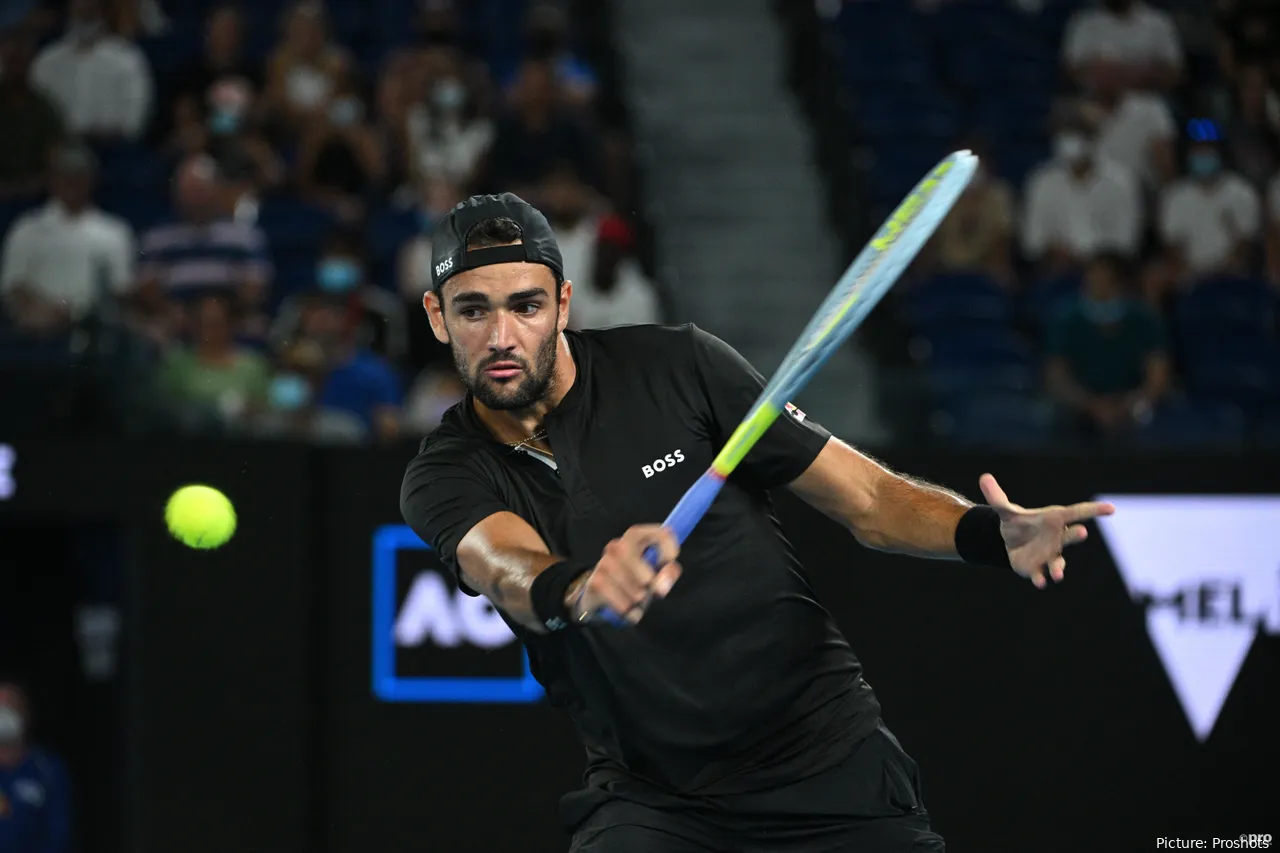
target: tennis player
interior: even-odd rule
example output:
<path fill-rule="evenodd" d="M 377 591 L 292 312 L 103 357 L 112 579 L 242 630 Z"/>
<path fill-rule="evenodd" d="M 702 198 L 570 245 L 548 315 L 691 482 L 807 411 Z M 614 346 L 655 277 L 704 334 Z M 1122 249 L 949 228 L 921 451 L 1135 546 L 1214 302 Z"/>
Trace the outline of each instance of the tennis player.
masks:
<path fill-rule="evenodd" d="M 1013 570 L 1041 587 L 1064 576 L 1063 548 L 1086 538 L 1082 522 L 1114 511 L 1105 503 L 1025 509 L 1010 502 L 990 474 L 979 483 L 988 505 L 975 506 L 953 492 L 894 473 L 853 449 L 792 406 L 756 444 L 682 548 L 653 520 L 662 519 L 705 469 L 764 388 L 762 377 L 730 346 L 692 325 L 567 332 L 572 296 L 554 234 L 542 214 L 512 194 L 473 197 L 454 208 L 433 235 L 433 289 L 423 300 L 435 336 L 449 346 L 468 393 L 423 444 L 406 472 L 401 498 L 403 517 L 455 573 L 464 592 L 487 595 L 527 648 L 534 675 L 573 720 L 588 757 L 583 788 L 561 800 L 561 816 L 577 853 L 942 851 L 922 801 L 918 769 L 880 719 L 879 705 L 853 652 L 815 595 L 771 508 L 769 489 L 787 487 L 871 547 Z M 597 618 L 604 607 L 625 616 L 627 628 Z M 650 544 L 660 549 L 657 572 L 641 556 Z"/>

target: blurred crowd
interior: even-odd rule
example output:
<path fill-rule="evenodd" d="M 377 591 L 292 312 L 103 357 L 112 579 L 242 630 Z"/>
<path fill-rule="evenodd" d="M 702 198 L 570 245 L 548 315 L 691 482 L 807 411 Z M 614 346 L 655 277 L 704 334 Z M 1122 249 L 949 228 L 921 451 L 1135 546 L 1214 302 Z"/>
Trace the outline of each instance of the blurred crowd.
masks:
<path fill-rule="evenodd" d="M 901 294 L 914 359 L 926 374 L 944 426 L 990 441 L 1072 437 L 1084 440 L 1146 436 L 1194 443 L 1263 432 L 1280 438 L 1280 350 L 1276 343 L 1280 256 L 1280 6 L 1261 0 L 1182 2 L 1024 0 L 898 4 L 851 0 L 838 10 L 848 52 L 866 56 L 871 33 L 900 25 L 907 47 L 879 52 L 880 72 L 846 56 L 861 119 L 891 184 L 882 191 L 886 202 L 904 190 L 894 170 L 913 181 L 944 148 L 975 149 L 984 167 L 929 246 L 916 281 Z M 913 117 L 881 114 L 878 98 L 888 88 L 898 103 L 918 104 Z M 923 141 L 926 155 L 903 165 L 896 151 Z"/>
<path fill-rule="evenodd" d="M 388 0 L 241 4 L 147 0 L 71 0 L 31 5 L 0 34 L 0 228 L 5 229 L 0 268 L 0 370 L 9 429 L 111 424 L 358 442 L 426 433 L 463 391 L 446 348 L 434 339 L 420 311 L 430 279 L 432 229 L 443 215 L 471 193 L 515 191 L 544 210 L 558 233 L 574 292 L 572 326 L 591 327 L 660 320 L 658 297 L 638 258 L 629 139 L 590 55 L 581 54 L 570 8 L 560 3 L 511 0 Z"/>

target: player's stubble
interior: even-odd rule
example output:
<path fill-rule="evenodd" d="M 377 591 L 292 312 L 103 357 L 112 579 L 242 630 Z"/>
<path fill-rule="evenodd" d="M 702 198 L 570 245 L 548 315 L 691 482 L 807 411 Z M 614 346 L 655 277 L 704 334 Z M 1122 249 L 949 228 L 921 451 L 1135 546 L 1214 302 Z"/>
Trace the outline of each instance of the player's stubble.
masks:
<path fill-rule="evenodd" d="M 473 367 L 464 352 L 451 341 L 450 350 L 459 376 L 472 396 L 485 407 L 495 411 L 517 411 L 529 408 L 549 395 L 553 389 L 559 335 L 558 323 L 553 321 L 548 334 L 535 351 L 532 365 L 525 359 L 514 354 L 492 353 Z M 492 364 L 508 361 L 518 363 L 524 371 L 520 380 L 514 383 L 500 383 L 487 377 L 484 372 Z M 555 319 L 558 320 L 558 305 Z"/>

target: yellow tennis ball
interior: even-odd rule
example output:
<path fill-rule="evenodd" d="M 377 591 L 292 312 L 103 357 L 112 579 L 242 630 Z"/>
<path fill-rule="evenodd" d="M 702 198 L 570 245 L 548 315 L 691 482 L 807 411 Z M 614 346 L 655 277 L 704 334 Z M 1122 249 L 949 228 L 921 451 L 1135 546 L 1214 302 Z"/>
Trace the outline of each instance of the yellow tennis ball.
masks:
<path fill-rule="evenodd" d="M 233 505 L 223 493 L 211 487 L 202 485 L 188 485 L 177 490 L 168 500 L 165 511 L 165 520 L 170 533 L 183 544 L 195 549 L 215 549 L 226 543 L 235 532 L 237 520 Z"/>

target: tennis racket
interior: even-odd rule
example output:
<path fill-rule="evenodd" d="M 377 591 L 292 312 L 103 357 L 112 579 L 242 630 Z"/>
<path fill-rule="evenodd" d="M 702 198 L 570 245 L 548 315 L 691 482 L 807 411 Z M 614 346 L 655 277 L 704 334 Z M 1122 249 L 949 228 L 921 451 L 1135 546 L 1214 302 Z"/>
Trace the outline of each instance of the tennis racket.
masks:
<path fill-rule="evenodd" d="M 790 399 L 798 394 L 837 348 L 844 343 L 904 271 L 944 219 L 975 173 L 979 159 L 966 149 L 949 155 L 918 183 L 851 264 L 818 309 L 761 394 L 704 474 L 688 489 L 663 523 L 682 544 L 715 500 L 725 481 L 786 407 Z M 597 614 L 606 621 L 619 626 L 630 624 L 609 609 Z M 657 548 L 650 546 L 644 555 L 654 568 L 659 568 Z"/>

